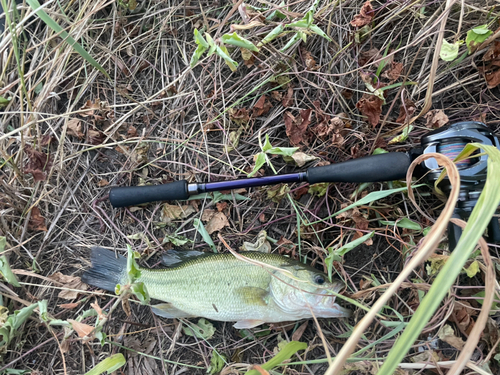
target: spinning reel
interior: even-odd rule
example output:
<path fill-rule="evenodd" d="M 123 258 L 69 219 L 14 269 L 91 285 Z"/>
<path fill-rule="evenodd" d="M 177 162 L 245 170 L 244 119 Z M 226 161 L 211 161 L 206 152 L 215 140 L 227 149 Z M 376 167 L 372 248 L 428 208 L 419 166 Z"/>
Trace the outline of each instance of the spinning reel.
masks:
<path fill-rule="evenodd" d="M 468 143 L 479 143 L 500 148 L 500 141 L 483 123 L 470 121 L 457 123 L 443 127 L 429 133 L 422 138 L 421 142 L 423 154 L 435 152 L 445 155 L 452 160 L 459 154 Z M 476 156 L 461 161 L 456 164 L 460 175 L 460 188 L 459 197 L 452 217 L 467 220 L 476 204 L 485 183 L 487 172 L 487 155 Z M 440 175 L 441 171 L 435 159 L 426 159 L 422 164 L 422 168 L 428 172 L 426 176 L 428 182 L 434 184 Z M 500 242 L 500 226 L 497 218 L 493 217 L 488 226 L 488 240 L 496 243 Z M 451 249 L 455 247 L 461 234 L 461 229 L 457 226 L 450 223 L 448 230 L 449 244 Z M 451 186 L 447 178 L 440 183 L 440 188 L 446 193 L 450 192 Z"/>

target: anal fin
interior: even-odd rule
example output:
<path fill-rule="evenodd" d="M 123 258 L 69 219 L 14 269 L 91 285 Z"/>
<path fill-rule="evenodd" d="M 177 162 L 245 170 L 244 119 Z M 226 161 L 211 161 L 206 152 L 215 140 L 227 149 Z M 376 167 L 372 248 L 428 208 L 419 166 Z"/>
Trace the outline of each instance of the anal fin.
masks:
<path fill-rule="evenodd" d="M 151 306 L 152 308 L 153 313 L 159 316 L 172 319 L 173 318 L 189 318 L 194 316 L 181 310 L 173 306 L 172 304 L 168 303 L 162 303 L 155 305 Z"/>
<path fill-rule="evenodd" d="M 248 319 L 246 320 L 241 320 L 236 322 L 233 326 L 234 328 L 239 329 L 246 329 L 255 327 L 265 323 L 264 321 L 255 319 Z"/>

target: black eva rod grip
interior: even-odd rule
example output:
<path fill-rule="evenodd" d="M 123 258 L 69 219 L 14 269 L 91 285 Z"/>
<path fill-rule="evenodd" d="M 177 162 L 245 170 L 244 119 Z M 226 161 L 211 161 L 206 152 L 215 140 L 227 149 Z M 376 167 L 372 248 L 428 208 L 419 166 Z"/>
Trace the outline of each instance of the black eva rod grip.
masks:
<path fill-rule="evenodd" d="M 314 167 L 307 170 L 307 181 L 311 184 L 326 182 L 348 182 L 357 183 L 372 182 L 391 181 L 405 178 L 406 174 L 411 162 L 409 155 L 405 153 L 394 152 L 369 156 L 329 165 L 318 167 Z"/>
<path fill-rule="evenodd" d="M 145 203 L 156 201 L 185 200 L 189 198 L 188 189 L 188 184 L 186 180 L 181 180 L 161 185 L 141 186 L 122 187 L 112 188 L 109 194 L 109 199 L 113 207 L 125 207 Z"/>

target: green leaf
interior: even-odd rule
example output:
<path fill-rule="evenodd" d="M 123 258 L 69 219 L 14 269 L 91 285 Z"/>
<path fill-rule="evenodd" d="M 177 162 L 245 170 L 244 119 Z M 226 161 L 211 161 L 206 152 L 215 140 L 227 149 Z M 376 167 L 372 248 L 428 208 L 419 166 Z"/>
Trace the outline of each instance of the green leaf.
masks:
<path fill-rule="evenodd" d="M 99 375 L 105 372 L 110 374 L 118 369 L 123 366 L 126 362 L 125 358 L 122 353 L 117 353 L 105 359 L 98 364 L 84 375 Z"/>
<path fill-rule="evenodd" d="M 468 50 L 469 54 L 472 53 L 472 49 L 477 45 L 483 43 L 492 33 L 492 31 L 488 29 L 488 25 L 483 25 L 475 27 L 467 32 L 466 43 Z"/>
<path fill-rule="evenodd" d="M 140 258 L 140 256 L 137 252 L 133 251 L 132 247 L 131 246 L 127 244 L 127 249 L 128 253 L 127 260 L 127 271 L 128 281 L 129 285 L 134 283 L 136 279 L 140 277 L 141 273 L 140 269 L 135 260 L 136 258 Z"/>
<path fill-rule="evenodd" d="M 41 319 L 45 322 L 49 322 L 50 318 L 48 312 L 48 302 L 47 300 L 43 300 L 38 302 L 39 314 Z"/>
<path fill-rule="evenodd" d="M 282 24 L 280 24 L 277 26 L 266 35 L 257 45 L 257 47 L 261 47 L 261 46 L 270 42 L 278 37 L 284 30 L 284 25 Z"/>
<path fill-rule="evenodd" d="M 376 148 L 373 152 L 372 154 L 374 155 L 385 154 L 383 153 L 387 153 L 389 152 L 381 148 Z"/>
<path fill-rule="evenodd" d="M 131 291 L 139 300 L 143 305 L 145 304 L 149 304 L 150 300 L 150 297 L 146 287 L 144 283 L 142 282 L 136 282 L 138 283 L 133 283 L 131 286 Z"/>
<path fill-rule="evenodd" d="M 298 147 L 273 147 L 264 152 L 268 154 L 278 155 L 290 157 L 300 148 Z"/>
<path fill-rule="evenodd" d="M 12 285 L 18 287 L 20 287 L 20 285 L 11 269 L 7 259 L 5 255 L 1 256 L 0 257 L 0 273 L 7 282 Z"/>
<path fill-rule="evenodd" d="M 332 217 L 334 217 L 357 206 L 366 205 L 373 202 L 384 198 L 395 193 L 403 192 L 407 190 L 407 187 L 403 187 L 401 188 L 391 189 L 380 191 L 373 192 L 368 194 L 364 197 L 356 202 L 333 214 Z M 413 188 L 424 186 L 424 184 L 419 184 L 421 185 L 413 186 Z"/>
<path fill-rule="evenodd" d="M 409 133 L 413 130 L 414 126 L 412 125 L 408 125 L 410 126 L 405 126 L 401 134 L 391 139 L 388 143 L 388 144 L 392 144 L 404 142 L 408 137 Z"/>
<path fill-rule="evenodd" d="M 282 13 L 282 12 L 278 10 L 273 10 L 266 18 L 266 20 L 271 20 L 275 18 L 275 17 L 281 20 L 286 18 L 286 15 Z M 284 1 L 282 1 L 279 5 L 280 8 L 284 8 L 286 5 Z"/>
<path fill-rule="evenodd" d="M 473 261 L 470 265 L 469 267 L 465 268 L 465 270 L 467 274 L 468 277 L 471 278 L 475 276 L 479 271 L 480 270 L 479 265 L 480 264 L 476 261 Z"/>
<path fill-rule="evenodd" d="M 301 32 L 296 32 L 295 34 L 284 47 L 279 51 L 284 52 L 287 50 L 303 37 L 303 33 Z"/>
<path fill-rule="evenodd" d="M 472 297 L 477 297 L 476 301 L 483 306 L 484 302 L 485 293 L 486 292 L 482 291 L 473 295 Z M 493 301 L 492 304 L 490 311 L 490 313 L 493 311 L 500 310 L 500 303 Z"/>
<path fill-rule="evenodd" d="M 43 87 L 43 82 L 41 81 L 35 86 L 34 90 L 35 94 L 38 94 L 42 91 Z"/>
<path fill-rule="evenodd" d="M 422 229 L 421 225 L 407 218 L 402 218 L 402 219 L 395 222 L 396 221 L 386 221 L 382 220 L 379 222 L 383 225 L 389 225 L 393 226 L 395 225 L 398 227 L 412 230 L 421 231 Z"/>
<path fill-rule="evenodd" d="M 222 45 L 220 47 L 216 45 L 215 53 L 222 58 L 223 58 L 226 64 L 233 72 L 237 70 L 238 63 L 232 59 L 229 55 L 229 53 L 226 47 Z"/>
<path fill-rule="evenodd" d="M 266 155 L 264 152 L 260 152 L 262 153 L 257 154 L 255 158 L 255 165 L 252 171 L 252 172 L 247 175 L 248 177 L 252 177 L 268 160 Z"/>
<path fill-rule="evenodd" d="M 500 202 L 500 191 L 498 187 L 500 183 L 500 152 L 496 147 L 474 143 L 467 145 L 456 158 L 460 158 L 464 155 L 470 153 L 479 148 L 483 150 L 488 154 L 487 165 L 487 177 L 483 189 L 455 248 L 439 273 L 428 292 L 413 315 L 406 329 L 393 347 L 379 370 L 379 374 L 392 374 L 403 359 L 437 309 L 455 281 L 483 233 L 488 225 Z"/>
<path fill-rule="evenodd" d="M 309 26 L 308 22 L 304 19 L 297 21 L 286 25 L 286 27 L 292 27 L 307 28 Z"/>
<path fill-rule="evenodd" d="M 189 327 L 182 327 L 184 333 L 188 336 L 194 336 L 198 338 L 207 340 L 211 338 L 214 334 L 216 330 L 210 322 L 203 318 L 199 319 L 197 324 L 190 323 Z"/>
<path fill-rule="evenodd" d="M 199 219 L 196 218 L 193 220 L 194 226 L 201 235 L 204 241 L 209 245 L 212 250 L 216 253 L 217 251 L 216 247 L 212 239 L 203 224 Z"/>
<path fill-rule="evenodd" d="M 10 98 L 8 99 L 1 96 L 0 97 L 0 108 L 6 107 L 9 103 L 11 100 Z"/>
<path fill-rule="evenodd" d="M 108 79 L 111 79 L 107 72 L 104 69 L 87 51 L 78 43 L 58 24 L 42 9 L 40 3 L 36 0 L 25 0 L 35 12 L 40 19 L 44 22 L 74 49 L 78 53 L 88 62 L 96 69 L 103 73 Z"/>
<path fill-rule="evenodd" d="M 233 34 L 224 34 L 221 38 L 222 42 L 227 44 L 232 45 L 250 50 L 255 52 L 259 52 L 259 50 L 253 43 L 246 39 L 240 36 L 235 32 L 231 33 Z"/>
<path fill-rule="evenodd" d="M 194 31 L 194 36 L 196 44 L 205 48 L 206 49 L 210 48 L 208 43 L 203 37 L 200 32 L 196 29 Z"/>
<path fill-rule="evenodd" d="M 205 36 L 208 44 L 210 48 L 207 54 L 207 56 L 211 56 L 214 52 L 215 53 L 217 46 L 213 39 L 211 37 L 208 33 L 205 33 Z"/>
<path fill-rule="evenodd" d="M 176 235 L 169 235 L 167 234 L 164 238 L 162 242 L 162 244 L 171 243 L 175 246 L 182 246 L 188 243 L 192 243 L 193 241 L 185 237 Z"/>
<path fill-rule="evenodd" d="M 194 67 L 201 57 L 204 52 L 209 48 L 209 44 L 207 42 L 199 32 L 196 28 L 194 32 L 195 41 L 197 45 L 197 47 L 191 59 L 190 64 L 191 67 Z"/>
<path fill-rule="evenodd" d="M 226 358 L 224 355 L 220 354 L 214 349 L 212 353 L 210 364 L 207 370 L 208 375 L 212 375 L 220 373 L 224 367 L 226 363 Z"/>
<path fill-rule="evenodd" d="M 309 25 L 309 30 L 310 30 L 316 34 L 328 40 L 328 41 L 332 41 L 332 39 L 316 25 L 311 25 L 310 27 Z"/>
<path fill-rule="evenodd" d="M 272 144 L 270 142 L 268 133 L 267 135 L 266 133 L 264 145 L 261 148 L 263 152 L 265 152 L 273 148 Z M 260 142 L 260 137 L 259 140 Z"/>
<path fill-rule="evenodd" d="M 318 183 L 310 186 L 308 190 L 308 193 L 320 197 L 324 196 L 326 194 L 328 186 L 328 183 Z"/>
<path fill-rule="evenodd" d="M 307 344 L 302 342 L 294 341 L 290 341 L 292 342 L 287 343 L 285 347 L 276 355 L 272 359 L 260 366 L 263 369 L 268 371 L 280 365 L 285 361 L 289 359 L 300 350 L 304 350 L 307 348 Z M 256 370 L 251 370 L 246 373 L 246 375 L 259 375 L 260 373 Z"/>
<path fill-rule="evenodd" d="M 463 44 L 463 40 L 459 40 L 452 44 L 446 41 L 446 39 L 443 39 L 443 43 L 441 47 L 440 54 L 441 59 L 445 61 L 451 61 L 455 60 L 458 56 L 458 53 L 460 45 Z"/>
<path fill-rule="evenodd" d="M 333 247 L 328 248 L 329 254 L 325 260 L 325 264 L 327 265 L 329 279 L 332 280 L 333 261 L 341 262 L 342 258 L 340 258 L 350 251 L 363 243 L 367 240 L 373 237 L 375 232 L 373 231 L 368 233 L 363 236 L 352 241 L 344 245 L 339 248 L 334 250 Z"/>

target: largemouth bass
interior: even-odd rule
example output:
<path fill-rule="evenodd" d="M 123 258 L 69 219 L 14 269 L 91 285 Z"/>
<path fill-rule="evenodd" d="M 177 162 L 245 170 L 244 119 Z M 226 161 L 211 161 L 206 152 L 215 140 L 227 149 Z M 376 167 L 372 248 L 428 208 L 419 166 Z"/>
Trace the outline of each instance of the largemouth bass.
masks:
<path fill-rule="evenodd" d="M 340 282 L 329 283 L 327 275 L 311 267 L 281 255 L 257 252 L 245 252 L 241 254 L 253 261 L 261 262 L 264 266 L 250 263 L 240 260 L 230 253 L 209 253 L 176 251 L 168 257 L 167 263 L 178 263 L 169 268 L 159 269 L 140 268 L 140 275 L 135 282 L 143 282 L 151 298 L 167 302 L 152 307 L 154 313 L 162 317 L 173 318 L 201 317 L 221 321 L 236 321 L 235 328 L 250 328 L 265 323 L 300 320 L 314 316 L 318 318 L 348 317 L 351 312 L 335 303 L 335 296 L 330 292 L 338 292 L 343 287 Z M 91 252 L 92 268 L 85 272 L 82 279 L 85 283 L 113 292 L 117 284 L 127 284 L 126 268 L 128 259 L 120 255 L 116 257 L 114 252 L 102 248 L 94 247 Z"/>

